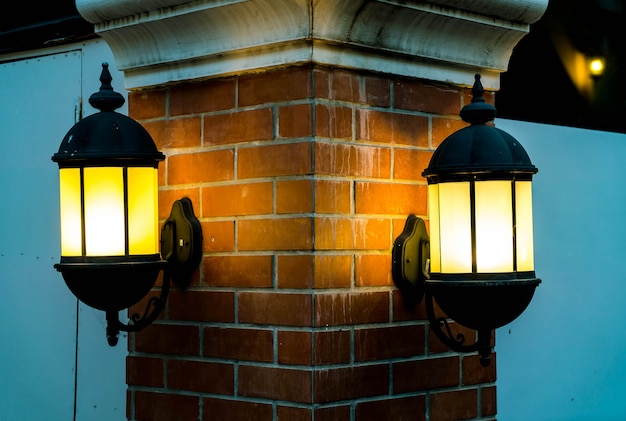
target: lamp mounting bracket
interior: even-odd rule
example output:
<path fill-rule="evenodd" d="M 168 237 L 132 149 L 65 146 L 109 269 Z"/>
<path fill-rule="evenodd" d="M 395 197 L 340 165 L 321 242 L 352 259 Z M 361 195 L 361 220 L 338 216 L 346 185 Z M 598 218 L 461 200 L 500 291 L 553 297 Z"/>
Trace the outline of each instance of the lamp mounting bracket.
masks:
<path fill-rule="evenodd" d="M 404 229 L 400 236 L 395 240 L 392 252 L 392 275 L 396 284 L 401 290 L 409 305 L 414 305 L 418 303 L 422 300 L 424 292 L 424 283 L 429 277 L 430 242 L 424 221 L 414 215 L 409 215 L 406 221 Z"/>
<path fill-rule="evenodd" d="M 172 275 L 172 280 L 179 286 L 183 288 L 189 284 L 193 273 L 200 262 L 202 255 L 202 231 L 200 223 L 194 214 L 192 203 L 189 198 L 185 197 L 175 201 L 172 207 L 171 212 L 164 224 L 161 233 L 161 252 L 162 256 L 167 262 Z"/>

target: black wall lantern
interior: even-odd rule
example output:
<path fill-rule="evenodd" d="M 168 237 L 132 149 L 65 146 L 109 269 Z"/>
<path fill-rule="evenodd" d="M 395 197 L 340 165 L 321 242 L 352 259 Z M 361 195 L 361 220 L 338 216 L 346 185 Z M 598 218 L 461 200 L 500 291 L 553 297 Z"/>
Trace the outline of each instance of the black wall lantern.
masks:
<path fill-rule="evenodd" d="M 104 63 L 100 79 L 101 85 L 99 92 L 93 94 L 88 101 L 101 112 L 82 119 L 69 130 L 52 160 L 58 163 L 60 180 L 61 260 L 55 266 L 74 295 L 87 305 L 106 312 L 107 324 L 107 338 L 110 345 L 116 345 L 119 331 L 138 331 L 153 322 L 165 306 L 171 279 L 183 288 L 187 285 L 191 275 L 200 262 L 202 250 L 202 235 L 200 223 L 194 215 L 191 201 L 187 198 L 175 201 L 170 216 L 164 223 L 159 242 L 158 221 L 158 163 L 165 158 L 145 129 L 134 120 L 114 111 L 125 103 L 123 96 L 113 90 L 108 64 Z M 150 298 L 145 314 L 132 316 L 128 325 L 119 321 L 118 312 L 135 304 L 148 294 L 162 269 L 164 274 L 160 296 Z"/>
<path fill-rule="evenodd" d="M 430 239 L 423 220 L 412 215 L 408 217 L 403 233 L 395 240 L 392 259 L 392 274 L 395 283 L 403 292 L 409 302 L 417 303 L 424 299 L 431 328 L 438 338 L 450 348 L 459 352 L 480 352 L 482 364 L 486 366 L 490 362 L 492 330 L 509 323 L 519 316 L 528 305 L 540 280 L 536 276 L 534 270 L 532 213 L 532 177 L 537 171 L 521 144 L 509 134 L 486 123 L 495 118 L 496 109 L 484 101 L 480 75 L 476 75 L 472 102 L 461 110 L 461 118 L 471 125 L 454 133 L 444 140 L 434 153 L 422 176 L 427 178 Z M 453 335 L 446 318 L 435 316 L 434 301 L 456 323 L 477 331 L 477 341 L 467 345 L 463 334 Z"/>

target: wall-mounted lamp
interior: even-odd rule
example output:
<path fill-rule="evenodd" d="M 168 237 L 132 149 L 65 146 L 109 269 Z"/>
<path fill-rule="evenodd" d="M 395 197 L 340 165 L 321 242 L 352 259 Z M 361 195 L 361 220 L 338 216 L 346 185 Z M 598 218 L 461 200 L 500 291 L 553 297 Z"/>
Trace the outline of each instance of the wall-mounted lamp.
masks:
<path fill-rule="evenodd" d="M 507 324 L 519 316 L 528 305 L 540 281 L 534 273 L 531 180 L 537 170 L 518 141 L 509 134 L 486 123 L 495 118 L 496 109 L 484 101 L 480 75 L 476 75 L 472 102 L 461 110 L 461 118 L 471 125 L 454 133 L 444 140 L 434 153 L 428 167 L 423 173 L 428 183 L 428 202 L 430 226 L 430 239 L 423 221 L 412 215 L 408 217 L 403 233 L 395 240 L 392 259 L 392 274 L 395 283 L 403 292 L 409 302 L 418 303 L 424 298 L 431 328 L 438 338 L 450 348 L 460 352 L 480 352 L 482 364 L 486 366 L 490 362 L 492 330 Z M 441 310 L 457 323 L 477 331 L 479 336 L 474 344 L 465 344 L 464 335 L 453 335 L 446 319 L 435 315 L 433 299 Z"/>
<path fill-rule="evenodd" d="M 601 76 L 604 72 L 606 63 L 604 57 L 595 56 L 597 57 L 591 57 L 588 61 L 588 66 L 589 72 L 592 77 L 597 77 Z"/>
<path fill-rule="evenodd" d="M 138 331 L 153 322 L 165 306 L 171 279 L 182 287 L 186 286 L 192 273 L 201 260 L 202 238 L 201 226 L 194 214 L 191 202 L 187 197 L 176 201 L 161 231 L 161 254 L 159 250 L 158 213 L 158 163 L 165 158 L 145 129 L 133 119 L 115 112 L 125 101 L 122 95 L 113 90 L 108 64 L 104 63 L 100 79 L 101 85 L 99 92 L 93 94 L 88 101 L 101 112 L 82 119 L 69 130 L 52 160 L 58 163 L 60 179 L 61 258 L 55 266 L 74 295 L 87 305 L 106 312 L 108 341 L 111 346 L 116 344 L 119 331 Z M 165 270 L 160 297 L 151 297 L 144 315 L 132 315 L 129 325 L 119 321 L 118 312 L 140 301 L 152 288 L 161 270 Z"/>

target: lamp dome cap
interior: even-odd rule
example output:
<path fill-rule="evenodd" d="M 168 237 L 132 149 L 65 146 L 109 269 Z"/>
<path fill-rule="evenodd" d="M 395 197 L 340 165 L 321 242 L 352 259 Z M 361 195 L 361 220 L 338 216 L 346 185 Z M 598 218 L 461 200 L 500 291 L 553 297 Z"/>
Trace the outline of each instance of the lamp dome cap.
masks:
<path fill-rule="evenodd" d="M 51 158 L 61 166 L 86 165 L 114 165 L 126 161 L 130 165 L 156 165 L 166 157 L 158 150 L 151 136 L 139 123 L 124 115 L 112 111 L 104 112 L 104 111 L 84 118 L 72 127 L 64 137 L 57 153 Z"/>
<path fill-rule="evenodd" d="M 111 85 L 112 80 L 107 63 L 102 63 L 101 85 L 100 90 L 91 96 L 89 102 L 101 111 L 79 121 L 68 132 L 62 141 L 57 153 L 53 155 L 52 160 L 58 163 L 60 167 L 77 166 L 126 165 L 155 166 L 166 157 L 157 148 L 151 136 L 141 125 L 131 118 L 113 111 L 125 103 L 122 95 L 114 91 Z"/>
<path fill-rule="evenodd" d="M 511 179 L 517 176 L 529 178 L 538 171 L 531 161 L 527 153 L 519 141 L 508 133 L 491 125 L 484 124 L 495 117 L 496 109 L 491 105 L 484 102 L 483 95 L 484 91 L 480 82 L 480 76 L 476 75 L 475 83 L 472 90 L 473 96 L 472 103 L 464 107 L 461 111 L 461 117 L 472 124 L 455 132 L 446 138 L 439 146 L 434 153 L 427 168 L 421 173 L 431 184 L 448 179 L 462 178 L 479 175 L 485 178 Z"/>
<path fill-rule="evenodd" d="M 532 163 L 527 153 L 519 141 L 505 131 L 491 126 L 481 125 L 472 125 L 457 131 L 444 140 L 434 153 L 428 166 L 422 174 L 425 178 L 458 174 L 486 174 L 493 173 L 526 174 L 531 175 L 537 173 L 537 169 Z"/>

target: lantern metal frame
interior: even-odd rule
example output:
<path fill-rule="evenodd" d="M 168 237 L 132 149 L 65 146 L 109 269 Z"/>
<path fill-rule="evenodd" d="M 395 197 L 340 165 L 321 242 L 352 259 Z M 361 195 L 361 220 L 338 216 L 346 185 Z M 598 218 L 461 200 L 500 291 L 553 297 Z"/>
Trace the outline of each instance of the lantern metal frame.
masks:
<path fill-rule="evenodd" d="M 130 253 L 128 233 L 129 227 L 128 214 L 127 167 L 148 167 L 156 169 L 165 156 L 159 151 L 149 133 L 137 121 L 114 111 L 125 103 L 122 95 L 114 91 L 111 85 L 112 78 L 107 63 L 102 63 L 100 90 L 89 97 L 90 104 L 101 111 L 82 119 L 69 130 L 62 141 L 58 151 L 51 159 L 59 165 L 59 169 L 76 168 L 80 170 L 81 195 L 81 223 L 82 251 L 81 256 L 61 256 L 60 262 L 54 266 L 62 275 L 67 286 L 78 299 L 87 305 L 106 312 L 107 325 L 106 333 L 109 346 L 117 344 L 119 331 L 139 331 L 153 322 L 164 309 L 170 288 L 170 282 L 175 282 L 181 289 L 186 287 L 200 262 L 202 254 L 202 230 L 189 197 L 174 201 L 170 215 L 164 223 L 161 231 L 160 244 L 161 252 L 147 255 Z M 86 256 L 85 212 L 83 182 L 83 170 L 90 167 L 119 167 L 123 169 L 124 195 L 125 253 L 119 256 Z M 120 322 L 118 312 L 130 307 L 142 300 L 152 289 L 161 271 L 164 272 L 160 295 L 148 298 L 146 309 L 142 315 L 132 314 L 128 324 Z"/>
<path fill-rule="evenodd" d="M 471 209 L 472 273 L 430 273 L 430 240 L 423 220 L 412 214 L 407 218 L 403 232 L 395 241 L 392 251 L 392 276 L 395 283 L 402 292 L 408 305 L 414 305 L 424 300 L 428 319 L 433 333 L 449 348 L 458 352 L 479 352 L 482 366 L 489 366 L 492 349 L 492 331 L 511 322 L 525 310 L 533 297 L 535 289 L 541 280 L 537 278 L 534 271 L 517 271 L 516 260 L 516 245 L 513 246 L 513 271 L 505 273 L 478 273 L 476 266 L 476 244 L 474 207 L 472 202 Z M 537 170 L 518 141 L 509 134 L 486 123 L 495 118 L 496 109 L 483 98 L 484 90 L 480 81 L 480 75 L 476 75 L 472 93 L 472 102 L 461 109 L 461 118 L 471 125 L 454 133 L 444 140 L 434 153 L 429 165 L 422 174 L 429 184 L 465 181 L 470 182 L 470 202 L 473 201 L 474 182 L 490 180 L 530 181 Z M 461 325 L 477 331 L 476 342 L 467 344 L 463 333 L 453 334 L 448 318 Z M 437 316 L 435 301 L 438 306 L 448 317 Z M 515 238 L 515 222 L 513 222 L 513 242 Z M 513 194 L 513 209 L 515 206 L 515 194 Z"/>

